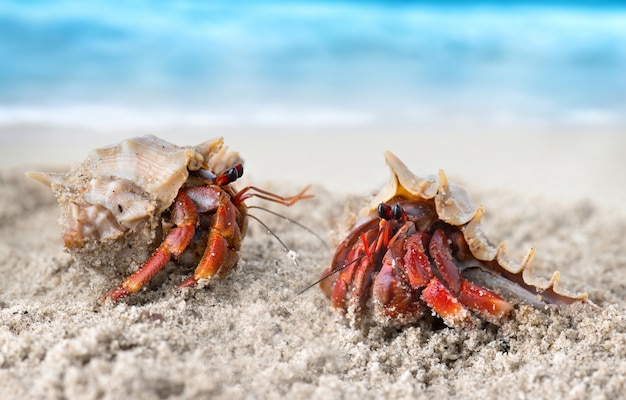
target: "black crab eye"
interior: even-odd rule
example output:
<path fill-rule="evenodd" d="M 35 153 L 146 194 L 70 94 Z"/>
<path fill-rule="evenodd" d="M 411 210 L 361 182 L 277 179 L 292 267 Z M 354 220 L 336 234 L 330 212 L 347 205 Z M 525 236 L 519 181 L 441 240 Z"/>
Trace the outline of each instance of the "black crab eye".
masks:
<path fill-rule="evenodd" d="M 395 204 L 392 208 L 393 217 L 395 220 L 399 220 L 402 219 L 404 212 L 403 208 L 398 204 Z"/>
<path fill-rule="evenodd" d="M 237 180 L 239 176 L 237 169 L 234 167 L 229 169 L 228 169 L 225 174 L 229 183 L 231 183 Z"/>
<path fill-rule="evenodd" d="M 378 206 L 378 211 L 379 217 L 386 220 L 390 220 L 393 218 L 392 207 L 384 203 L 380 203 Z"/>
<path fill-rule="evenodd" d="M 234 169 L 236 171 L 237 175 L 237 179 L 242 177 L 244 171 L 243 166 L 242 164 L 237 164 L 231 169 Z"/>
<path fill-rule="evenodd" d="M 243 168 L 242 164 L 238 164 L 226 170 L 216 177 L 213 182 L 217 185 L 222 186 L 227 185 L 234 182 L 243 175 Z"/>
<path fill-rule="evenodd" d="M 391 206 L 384 203 L 380 203 L 378 207 L 378 213 L 380 218 L 387 220 L 400 220 L 403 218 L 404 212 L 403 208 L 398 204 Z"/>

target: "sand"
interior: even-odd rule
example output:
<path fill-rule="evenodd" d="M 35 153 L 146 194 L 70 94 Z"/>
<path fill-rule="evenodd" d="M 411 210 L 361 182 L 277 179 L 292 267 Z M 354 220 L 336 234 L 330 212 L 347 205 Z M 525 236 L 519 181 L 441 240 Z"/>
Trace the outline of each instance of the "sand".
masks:
<path fill-rule="evenodd" d="M 566 136 L 463 136 L 443 150 L 443 138 L 420 136 L 399 143 L 408 136 L 384 137 L 384 143 L 326 135 L 320 143 L 305 135 L 302 140 L 325 157 L 319 168 L 305 161 L 295 168 L 299 147 L 290 147 L 281 162 L 272 155 L 270 164 L 262 164 L 263 146 L 279 137 L 236 138 L 233 142 L 245 141 L 251 162 L 248 181 L 281 193 L 293 193 L 306 181 L 314 181 L 315 199 L 281 211 L 320 233 L 327 243 L 343 214 L 348 192 L 361 195 L 383 183 L 387 173 L 381 150 L 392 149 L 404 158 L 416 153 L 409 165 L 419 173 L 434 173 L 440 166 L 463 181 L 475 202 L 486 206 L 485 232 L 494 243 L 506 239 L 513 257 L 521 258 L 530 245 L 537 247 L 537 273 L 547 277 L 555 270 L 561 271 L 562 285 L 573 291 L 586 291 L 598 307 L 580 304 L 544 312 L 521 306 L 499 326 L 486 324 L 473 328 L 455 329 L 427 321 L 402 329 L 374 326 L 367 330 L 353 329 L 330 309 L 328 301 L 316 287 L 299 295 L 299 290 L 317 279 L 332 255 L 315 237 L 278 218 L 255 211 L 300 257 L 297 267 L 275 240 L 253 221 L 243 246 L 239 266 L 226 280 L 212 282 L 204 288 L 176 293 L 171 289 L 191 272 L 171 264 L 142 292 L 118 304 L 102 304 L 98 298 L 119 283 L 126 267 L 120 266 L 119 276 L 107 276 L 91 268 L 78 265 L 63 250 L 57 219 L 57 203 L 45 187 L 25 179 L 23 173 L 34 165 L 3 165 L 0 171 L 0 328 L 0 398 L 90 399 L 95 398 L 424 398 L 626 398 L 626 199 L 624 141 L 619 134 Z M 40 169 L 54 161 L 40 152 L 36 163 Z M 86 154 L 66 151 L 78 160 Z M 491 154 L 493 163 L 485 162 L 484 154 Z M 434 165 L 440 153 L 444 165 Z M 431 147 L 436 154 L 419 151 Z M 320 179 L 310 179 L 312 170 Z M 182 144 L 198 141 L 176 140 Z"/>

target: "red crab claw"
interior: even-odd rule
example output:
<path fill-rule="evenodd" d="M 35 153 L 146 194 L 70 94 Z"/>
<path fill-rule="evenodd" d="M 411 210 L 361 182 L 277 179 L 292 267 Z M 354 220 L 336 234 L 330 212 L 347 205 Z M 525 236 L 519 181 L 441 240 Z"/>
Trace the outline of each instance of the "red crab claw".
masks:
<path fill-rule="evenodd" d="M 207 245 L 203 255 L 192 276 L 187 279 L 178 286 L 179 288 L 195 286 L 200 279 L 205 279 L 217 275 L 221 280 L 227 272 L 234 267 L 237 262 L 237 255 L 241 245 L 241 234 L 238 222 L 238 210 L 230 200 L 229 195 L 223 191 L 210 187 L 196 187 L 188 189 L 189 194 L 197 204 L 205 204 L 210 209 L 212 204 L 217 204 L 217 208 L 212 218 Z M 236 171 L 232 167 L 229 171 Z"/>
<path fill-rule="evenodd" d="M 505 300 L 491 291 L 461 278 L 459 270 L 454 262 L 446 234 L 441 230 L 437 230 L 433 235 L 429 247 L 430 253 L 442 278 L 443 282 L 436 277 L 432 279 L 422 293 L 423 300 L 450 325 L 457 325 L 467 320 L 469 316 L 465 306 L 487 318 L 495 321 L 505 316 L 512 310 L 512 306 Z"/>
<path fill-rule="evenodd" d="M 178 288 L 195 286 L 199 280 L 217 276 L 220 280 L 236 265 L 243 235 L 246 229 L 246 218 L 244 201 L 252 197 L 256 197 L 288 206 L 290 206 L 303 199 L 309 199 L 314 196 L 306 194 L 310 186 L 306 187 L 297 194 L 293 196 L 284 197 L 252 186 L 245 187 L 233 196 L 214 185 L 224 186 L 232 183 L 243 175 L 243 166 L 238 164 L 223 172 L 215 178 L 213 186 L 188 188 L 188 193 L 197 204 L 206 204 L 200 208 L 200 212 L 206 212 L 214 209 L 207 245 L 204 253 L 193 275 L 180 284 Z"/>
<path fill-rule="evenodd" d="M 404 236 L 402 228 L 394 237 L 382 261 L 382 266 L 374 281 L 373 290 L 373 297 L 375 301 L 375 313 L 380 317 L 396 320 L 402 319 L 405 323 L 408 317 L 412 320 L 416 320 L 423 315 L 424 308 L 419 300 L 419 292 L 411 285 L 408 271 L 406 269 L 406 258 L 408 253 L 404 252 L 406 241 L 397 239 Z M 408 223 L 403 226 L 411 225 L 412 223 Z"/>
<path fill-rule="evenodd" d="M 425 287 L 434 276 L 426 251 L 425 243 L 430 242 L 430 237 L 428 234 L 417 232 L 406 239 L 405 244 L 405 252 L 403 265 L 412 288 L 416 289 Z"/>
<path fill-rule="evenodd" d="M 195 206 L 192 200 L 183 192 L 179 192 L 174 202 L 175 206 L 172 215 L 172 219 L 176 226 L 168 233 L 163 242 L 146 262 L 142 266 L 142 267 L 130 276 L 118 287 L 110 291 L 105 297 L 114 300 L 118 300 L 138 291 L 158 273 L 170 260 L 172 256 L 177 257 L 181 254 L 188 245 L 194 235 L 196 226 L 198 222 L 198 214 Z"/>
<path fill-rule="evenodd" d="M 427 284 L 433 275 L 429 260 L 424 251 L 423 241 L 428 241 L 428 235 L 416 232 L 415 223 L 407 220 L 407 215 L 399 204 L 392 206 L 381 203 L 378 208 L 379 216 L 384 219 L 402 222 L 402 225 L 388 244 L 388 249 L 383 258 L 381 268 L 375 279 L 373 289 L 373 296 L 375 300 L 375 311 L 378 316 L 408 322 L 407 319 L 416 320 L 423 314 L 424 307 L 419 300 L 419 290 Z"/>

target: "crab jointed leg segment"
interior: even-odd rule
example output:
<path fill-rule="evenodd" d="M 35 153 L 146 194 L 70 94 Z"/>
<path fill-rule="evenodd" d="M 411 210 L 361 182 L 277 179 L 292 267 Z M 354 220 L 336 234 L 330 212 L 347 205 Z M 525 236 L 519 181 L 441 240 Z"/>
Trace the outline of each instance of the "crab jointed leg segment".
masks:
<path fill-rule="evenodd" d="M 344 268 L 339 273 L 336 283 L 332 289 L 332 303 L 333 307 L 345 309 L 347 307 L 346 300 L 346 296 L 350 287 L 356 270 L 366 268 L 370 261 L 365 255 L 364 244 L 367 236 L 361 236 L 361 239 L 355 247 L 350 251 L 347 257 L 347 261 Z"/>
<path fill-rule="evenodd" d="M 511 304 L 501 297 L 486 289 L 467 280 L 463 280 L 461 290 L 459 294 L 459 298 L 463 304 L 464 304 L 472 310 L 487 318 L 492 317 L 498 319 L 508 314 L 513 308 Z"/>
<path fill-rule="evenodd" d="M 290 206 L 301 200 L 313 198 L 313 195 L 306 195 L 305 193 L 310 189 L 310 185 L 304 188 L 296 195 L 286 197 L 252 186 L 245 187 L 239 191 L 233 199 L 233 203 L 238 204 L 252 197 L 255 197 L 281 204 L 286 206 Z"/>
<path fill-rule="evenodd" d="M 447 243 L 448 239 L 441 229 L 435 231 L 430 241 L 429 248 L 430 254 L 434 261 L 438 271 L 446 285 L 453 293 L 457 294 L 460 292 L 462 279 L 459 269 L 455 264 L 449 247 Z"/>
<path fill-rule="evenodd" d="M 375 279 L 373 294 L 378 306 L 375 312 L 387 317 L 410 316 L 416 317 L 418 305 L 414 304 L 418 297 L 447 323 L 454 326 L 464 323 L 471 317 L 468 308 L 486 317 L 501 318 L 513 309 L 511 305 L 499 296 L 487 289 L 471 283 L 462 278 L 458 267 L 455 263 L 445 233 L 438 228 L 430 238 L 426 233 L 415 232 L 412 222 L 403 225 L 395 236 L 383 260 L 381 269 Z M 429 260 L 429 256 L 433 259 L 434 271 Z M 424 242 L 428 243 L 428 252 L 424 246 Z"/>
<path fill-rule="evenodd" d="M 207 246 L 193 276 L 189 278 L 179 285 L 179 287 L 192 287 L 196 285 L 200 279 L 204 279 L 212 277 L 217 274 L 220 278 L 237 263 L 237 254 L 241 245 L 241 233 L 238 221 L 238 210 L 229 199 L 227 194 L 219 189 L 214 189 L 219 192 L 219 205 L 215 213 L 212 217 Z"/>
<path fill-rule="evenodd" d="M 182 190 L 176 197 L 172 214 L 172 219 L 176 226 L 167 235 L 162 243 L 148 260 L 144 263 L 142 267 L 130 276 L 118 287 L 109 292 L 105 297 L 115 300 L 120 299 L 138 291 L 154 277 L 170 260 L 172 256 L 177 257 L 185 250 L 194 235 L 196 226 L 198 223 L 198 214 L 195 206 L 191 199 Z"/>
<path fill-rule="evenodd" d="M 453 326 L 461 325 L 471 317 L 468 311 L 447 287 L 437 278 L 433 278 L 425 288 L 422 293 L 422 298 L 427 305 L 432 310 L 442 318 L 446 324 Z"/>
<path fill-rule="evenodd" d="M 430 244 L 430 254 L 434 259 L 438 270 L 447 286 L 454 295 L 458 297 L 462 304 L 474 311 L 486 317 L 492 316 L 498 318 L 502 317 L 507 314 L 512 310 L 512 306 L 504 299 L 487 289 L 472 283 L 462 278 L 458 266 L 454 263 L 447 237 L 441 230 L 437 230 L 433 235 Z"/>

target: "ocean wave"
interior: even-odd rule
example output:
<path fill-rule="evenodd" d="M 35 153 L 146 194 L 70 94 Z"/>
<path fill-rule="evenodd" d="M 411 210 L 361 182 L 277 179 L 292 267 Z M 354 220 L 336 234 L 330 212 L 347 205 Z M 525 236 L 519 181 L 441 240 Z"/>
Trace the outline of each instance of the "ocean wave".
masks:
<path fill-rule="evenodd" d="M 171 105 L 157 108 L 149 107 L 121 107 L 117 105 L 103 105 L 68 104 L 61 106 L 0 106 L 0 136 L 13 135 L 14 129 L 28 127 L 43 131 L 83 131 L 93 133 L 109 134 L 113 132 L 137 132 L 200 131 L 239 128 L 333 128 L 341 127 L 356 128 L 372 126 L 389 127 L 423 126 L 457 128 L 461 129 L 485 127 L 500 128 L 505 132 L 510 128 L 555 127 L 626 127 L 626 109 L 573 108 L 547 111 L 543 109 L 519 108 L 515 110 L 495 107 L 480 107 L 474 110 L 448 108 L 433 104 L 399 110 L 394 114 L 375 108 L 348 108 L 340 109 L 314 105 L 306 107 L 296 107 L 286 104 L 265 105 L 250 109 L 212 109 L 208 110 L 176 108 Z"/>
<path fill-rule="evenodd" d="M 75 0 L 25 2 L 10 0 L 0 5 L 0 60 L 0 105 L 73 108 L 75 104 L 130 104 L 132 109 L 139 106 L 217 109 L 262 108 L 264 104 L 294 103 L 302 108 L 313 103 L 312 109 L 352 110 L 366 120 L 376 108 L 410 109 L 418 113 L 432 103 L 440 103 L 442 108 L 472 108 L 476 103 L 495 108 L 506 102 L 510 108 L 543 104 L 559 113 L 598 109 L 612 115 L 626 104 L 626 8 L 613 7 L 616 2 L 551 2 L 549 6 L 520 1 L 501 4 L 478 2 L 444 2 L 420 2 L 408 1 L 330 2 L 318 1 L 290 2 L 258 1 L 235 6 L 228 2 L 174 1 L 137 1 L 123 7 L 116 3 L 102 1 L 82 2 Z M 218 112 L 222 119 L 240 112 Z"/>

